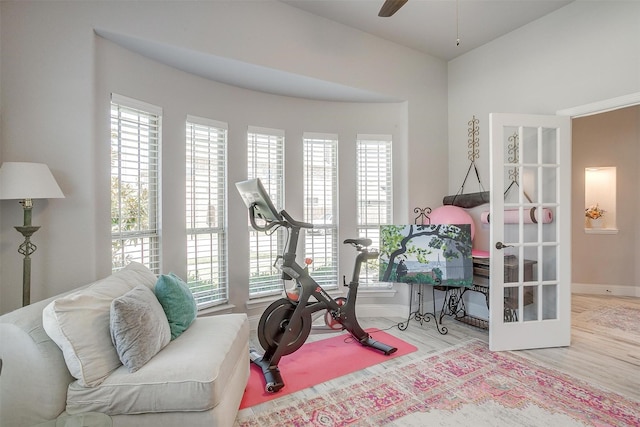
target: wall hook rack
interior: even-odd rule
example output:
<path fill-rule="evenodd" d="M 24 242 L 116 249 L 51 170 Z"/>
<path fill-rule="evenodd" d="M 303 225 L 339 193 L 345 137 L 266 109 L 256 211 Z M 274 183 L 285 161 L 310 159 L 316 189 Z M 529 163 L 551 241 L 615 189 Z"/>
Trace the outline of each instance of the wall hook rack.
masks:
<path fill-rule="evenodd" d="M 414 220 L 414 224 L 419 225 L 429 225 L 431 224 L 431 220 L 429 216 L 430 213 L 431 215 L 432 209 L 429 207 L 421 208 L 418 207 L 414 208 L 414 213 L 417 213 L 418 215 Z M 428 222 L 425 222 L 425 218 L 426 220 Z"/>

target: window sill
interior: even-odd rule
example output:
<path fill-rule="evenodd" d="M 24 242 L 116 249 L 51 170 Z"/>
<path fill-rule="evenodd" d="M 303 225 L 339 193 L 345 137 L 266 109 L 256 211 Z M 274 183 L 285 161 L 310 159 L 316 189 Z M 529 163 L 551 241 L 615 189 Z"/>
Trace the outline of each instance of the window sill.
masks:
<path fill-rule="evenodd" d="M 359 287 L 358 292 L 358 298 L 374 298 L 378 297 L 389 298 L 393 298 L 398 291 L 393 287 L 377 287 L 373 288 L 365 287 Z M 246 308 L 250 310 L 264 307 L 281 298 L 284 298 L 284 294 L 280 295 L 272 295 L 264 297 L 252 299 L 246 302 Z M 346 296 L 347 287 L 340 287 L 326 290 L 329 295 L 334 298 Z M 343 288 L 345 292 L 341 292 Z"/>
<path fill-rule="evenodd" d="M 397 291 L 394 287 L 386 288 L 388 287 L 383 288 L 379 287 L 380 288 L 358 288 L 358 297 L 367 298 L 383 297 L 387 298 L 391 298 L 395 296 Z"/>
<path fill-rule="evenodd" d="M 619 229 L 615 228 L 585 228 L 584 230 L 586 234 L 618 234 Z"/>
<path fill-rule="evenodd" d="M 250 310 L 258 308 L 262 308 L 281 298 L 285 298 L 284 292 L 277 295 L 272 295 L 251 299 L 247 301 L 245 305 L 248 310 Z M 333 298 L 347 295 L 342 293 L 340 288 L 333 288 L 324 290 Z"/>
<path fill-rule="evenodd" d="M 246 302 L 245 306 L 249 310 L 256 308 L 260 308 L 266 306 L 279 299 L 284 297 L 284 295 L 279 294 L 277 295 L 271 295 L 263 297 L 251 299 Z"/>
<path fill-rule="evenodd" d="M 216 315 L 221 314 L 232 313 L 235 305 L 227 303 L 228 304 L 224 304 L 208 307 L 198 310 L 197 317 L 202 317 Z"/>

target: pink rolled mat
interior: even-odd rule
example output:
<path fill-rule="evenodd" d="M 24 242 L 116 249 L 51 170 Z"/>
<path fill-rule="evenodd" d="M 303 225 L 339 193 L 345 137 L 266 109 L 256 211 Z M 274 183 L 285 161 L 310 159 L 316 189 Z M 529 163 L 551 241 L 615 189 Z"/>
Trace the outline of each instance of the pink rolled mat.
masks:
<path fill-rule="evenodd" d="M 472 257 L 481 258 L 489 258 L 490 256 L 490 252 L 488 251 L 481 250 L 477 249 L 472 249 Z"/>
<path fill-rule="evenodd" d="M 524 210 L 524 223 L 527 224 L 537 223 L 540 221 L 538 213 L 536 208 L 532 208 L 529 210 Z M 509 224 L 518 223 L 519 219 L 519 211 L 515 209 L 513 210 L 504 210 L 504 223 Z M 553 220 L 553 214 L 551 210 L 546 208 L 542 208 L 542 224 L 551 223 Z M 490 221 L 489 212 L 483 212 L 481 215 L 481 222 L 487 225 Z"/>

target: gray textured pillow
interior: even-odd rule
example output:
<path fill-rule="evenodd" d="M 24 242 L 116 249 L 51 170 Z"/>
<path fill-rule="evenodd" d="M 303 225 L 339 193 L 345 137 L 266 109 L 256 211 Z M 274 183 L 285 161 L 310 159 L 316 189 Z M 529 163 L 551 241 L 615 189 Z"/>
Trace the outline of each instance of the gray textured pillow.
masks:
<path fill-rule="evenodd" d="M 120 297 L 114 299 L 111 304 L 110 311 L 110 329 L 112 341 L 115 347 L 120 360 L 128 369 L 132 373 L 137 371 L 165 346 L 170 342 L 171 338 L 169 323 L 162 307 L 152 291 L 144 285 L 140 285 Z"/>

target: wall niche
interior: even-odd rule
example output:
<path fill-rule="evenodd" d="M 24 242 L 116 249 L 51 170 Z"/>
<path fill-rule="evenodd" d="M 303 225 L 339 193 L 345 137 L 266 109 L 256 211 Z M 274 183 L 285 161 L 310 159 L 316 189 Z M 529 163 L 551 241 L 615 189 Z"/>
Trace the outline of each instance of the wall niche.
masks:
<path fill-rule="evenodd" d="M 584 220 L 585 232 L 597 234 L 609 234 L 617 232 L 616 213 L 616 167 L 587 167 L 585 170 L 585 216 Z M 602 214 L 598 218 L 598 212 Z"/>

